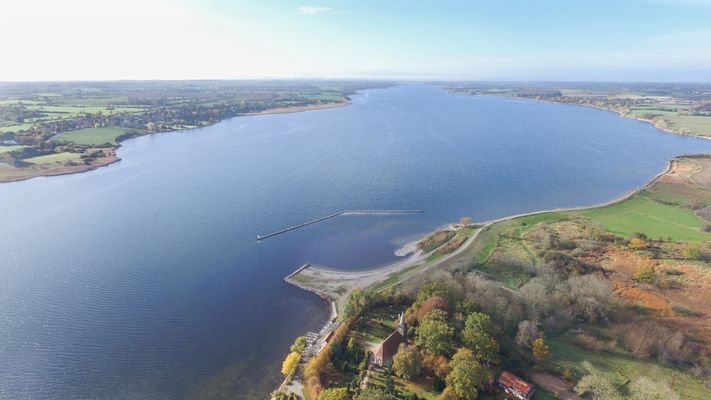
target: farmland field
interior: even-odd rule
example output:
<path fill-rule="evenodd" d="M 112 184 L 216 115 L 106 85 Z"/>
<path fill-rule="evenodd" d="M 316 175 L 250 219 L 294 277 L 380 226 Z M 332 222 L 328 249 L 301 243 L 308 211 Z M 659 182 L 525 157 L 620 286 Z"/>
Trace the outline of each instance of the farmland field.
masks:
<path fill-rule="evenodd" d="M 88 128 L 61 134 L 54 139 L 55 141 L 66 142 L 72 142 L 77 144 L 92 145 L 99 145 L 107 143 L 115 145 L 117 137 L 127 132 L 138 132 L 140 131 L 119 127 L 105 127 L 103 128 Z"/>
<path fill-rule="evenodd" d="M 34 164 L 46 164 L 59 163 L 67 161 L 79 160 L 82 154 L 74 153 L 64 153 L 60 153 L 41 156 L 29 158 L 24 160 L 25 161 Z"/>
<path fill-rule="evenodd" d="M 606 229 L 612 233 L 627 237 L 637 233 L 643 233 L 649 237 L 654 238 L 662 237 L 674 240 L 689 240 L 696 241 L 711 240 L 711 234 L 700 231 L 703 221 L 690 210 L 660 203 L 653 199 L 653 194 L 645 191 L 625 201 L 611 206 L 581 212 L 583 215 L 599 223 Z"/>
<path fill-rule="evenodd" d="M 0 153 L 3 153 L 18 150 L 19 150 L 24 148 L 28 146 L 20 145 L 13 145 L 9 146 L 0 146 Z"/>

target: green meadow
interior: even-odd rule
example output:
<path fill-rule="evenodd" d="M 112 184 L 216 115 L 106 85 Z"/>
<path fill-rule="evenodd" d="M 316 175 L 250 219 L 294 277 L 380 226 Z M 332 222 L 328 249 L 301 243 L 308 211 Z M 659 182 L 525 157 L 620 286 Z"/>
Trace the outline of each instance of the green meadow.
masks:
<path fill-rule="evenodd" d="M 116 138 L 127 132 L 137 132 L 139 131 L 126 128 L 116 127 L 104 127 L 102 128 L 88 128 L 64 133 L 55 138 L 55 141 L 68 142 L 85 145 L 99 145 L 108 143 L 109 144 L 116 145 Z"/>
<path fill-rule="evenodd" d="M 628 237 L 636 233 L 643 233 L 651 238 L 670 238 L 674 240 L 681 240 L 698 241 L 711 240 L 711 234 L 700 231 L 704 221 L 697 217 L 692 210 L 671 205 L 664 204 L 654 200 L 655 195 L 649 192 L 644 191 L 627 200 L 610 206 L 593 209 L 581 212 L 581 214 L 600 224 L 607 230 L 618 235 Z"/>
<path fill-rule="evenodd" d="M 28 146 L 20 145 L 12 145 L 10 146 L 0 146 L 0 153 L 10 152 L 13 151 L 22 149 Z"/>
<path fill-rule="evenodd" d="M 685 371 L 660 364 L 651 360 L 637 359 L 620 352 L 598 351 L 589 351 L 569 343 L 565 338 L 560 338 L 547 338 L 546 341 L 550 348 L 553 357 L 551 361 L 561 369 L 568 367 L 580 373 L 585 373 L 581 363 L 588 361 L 610 380 L 624 389 L 626 382 L 635 380 L 643 376 L 671 385 L 673 379 L 675 383 L 673 389 L 678 392 L 683 399 L 707 400 L 709 392 L 703 382 Z"/>
<path fill-rule="evenodd" d="M 33 164 L 45 164 L 62 163 L 68 161 L 80 160 L 81 154 L 64 152 L 65 153 L 60 153 L 41 156 L 33 157 L 22 160 Z"/>

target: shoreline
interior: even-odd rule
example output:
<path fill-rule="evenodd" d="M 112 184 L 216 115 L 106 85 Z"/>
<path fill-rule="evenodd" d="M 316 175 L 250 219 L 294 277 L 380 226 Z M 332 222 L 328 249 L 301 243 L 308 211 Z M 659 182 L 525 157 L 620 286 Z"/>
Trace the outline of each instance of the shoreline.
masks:
<path fill-rule="evenodd" d="M 469 96 L 474 96 L 495 97 L 511 99 L 522 101 L 543 102 L 541 103 L 567 105 L 596 109 L 597 110 L 613 113 L 620 117 L 635 120 L 646 123 L 663 132 L 684 137 L 692 137 L 700 139 L 711 140 L 711 136 L 704 135 L 690 132 L 686 133 L 660 126 L 660 125 L 652 120 L 642 118 L 629 115 L 629 113 L 624 113 L 620 111 L 605 107 L 591 104 L 558 101 L 542 99 L 520 97 L 492 94 L 475 94 L 457 93 L 444 88 L 450 94 L 454 95 Z"/>
<path fill-rule="evenodd" d="M 420 275 L 428 270 L 439 267 L 453 259 L 455 263 L 461 261 L 456 258 L 461 254 L 467 254 L 476 242 L 479 235 L 493 225 L 502 222 L 528 216 L 548 213 L 580 211 L 606 207 L 623 202 L 651 187 L 667 174 L 674 172 L 676 164 L 683 158 L 711 158 L 710 153 L 680 155 L 668 160 L 664 169 L 642 186 L 629 191 L 614 199 L 594 205 L 543 210 L 517 214 L 489 220 L 464 226 L 451 224 L 445 225 L 439 229 L 453 229 L 458 232 L 462 228 L 477 229 L 462 244 L 450 253 L 433 260 L 427 260 L 439 250 L 461 235 L 456 234 L 448 241 L 428 253 L 416 249 L 417 241 L 409 242 L 394 251 L 396 255 L 404 254 L 406 258 L 384 266 L 362 271 L 347 271 L 305 264 L 283 279 L 286 283 L 318 295 L 321 299 L 329 303 L 332 310 L 337 310 L 339 304 L 347 300 L 351 292 L 357 288 L 375 290 L 379 292 L 400 284 L 415 276 Z M 326 286 L 326 289 L 316 287 L 312 281 L 302 279 L 309 272 L 311 277 L 327 278 L 319 283 Z M 324 326 L 335 322 L 332 313 L 330 319 L 324 322 Z M 328 290 L 329 282 L 338 284 L 335 289 Z M 343 284 L 350 282 L 350 287 L 346 288 Z M 300 381 L 301 377 L 294 377 L 294 381 Z M 279 391 L 284 388 L 283 384 L 278 387 Z M 393 281 L 381 286 L 389 280 Z M 414 247 L 415 252 L 409 251 Z"/>
<path fill-rule="evenodd" d="M 416 275 L 426 270 L 434 268 L 450 260 L 471 247 L 474 243 L 479 234 L 494 224 L 523 217 L 548 213 L 582 211 L 611 206 L 625 201 L 654 185 L 660 178 L 671 172 L 677 161 L 682 158 L 709 157 L 709 154 L 686 154 L 677 156 L 667 162 L 665 168 L 642 186 L 627 192 L 609 201 L 592 205 L 549 209 L 516 214 L 479 222 L 474 222 L 466 227 L 478 226 L 473 234 L 455 250 L 435 260 L 428 262 L 427 258 L 438 250 L 426 253 L 417 250 L 409 251 L 420 241 L 428 236 L 406 244 L 395 250 L 395 255 L 405 258 L 385 265 L 365 270 L 351 271 L 325 266 L 317 266 L 309 263 L 302 266 L 285 277 L 284 282 L 318 295 L 321 299 L 338 304 L 344 301 L 352 289 L 359 288 L 363 289 L 375 287 L 400 273 L 404 276 L 392 285 L 399 284 Z M 445 224 L 439 229 L 445 229 L 453 224 Z"/>
<path fill-rule="evenodd" d="M 349 98 L 345 97 L 342 102 L 334 103 L 313 104 L 304 106 L 288 107 L 279 107 L 258 112 L 252 113 L 246 113 L 223 119 L 204 126 L 170 130 L 153 132 L 143 135 L 131 137 L 118 141 L 116 145 L 111 148 L 110 155 L 104 158 L 109 159 L 87 165 L 83 165 L 69 166 L 65 165 L 53 166 L 49 168 L 38 168 L 28 167 L 20 168 L 9 166 L 11 168 L 15 169 L 20 173 L 15 176 L 4 176 L 0 175 L 0 184 L 19 182 L 42 177 L 49 177 L 83 173 L 91 171 L 117 163 L 122 160 L 117 154 L 117 150 L 121 147 L 123 142 L 140 137 L 164 133 L 168 133 L 186 131 L 208 127 L 233 118 L 275 114 L 283 114 L 303 112 L 343 107 L 353 104 Z M 31 171 L 38 171 L 35 175 Z M 28 174 L 21 173 L 26 171 Z"/>

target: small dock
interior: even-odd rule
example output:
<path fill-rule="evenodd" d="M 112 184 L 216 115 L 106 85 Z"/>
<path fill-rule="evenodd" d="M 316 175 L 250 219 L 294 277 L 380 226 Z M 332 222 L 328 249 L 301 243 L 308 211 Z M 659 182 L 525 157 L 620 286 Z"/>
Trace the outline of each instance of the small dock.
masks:
<path fill-rule="evenodd" d="M 394 209 L 347 209 L 349 210 L 344 210 L 322 217 L 299 224 L 266 234 L 258 234 L 255 239 L 259 241 L 301 228 L 343 215 L 405 215 L 422 213 L 424 210 Z"/>

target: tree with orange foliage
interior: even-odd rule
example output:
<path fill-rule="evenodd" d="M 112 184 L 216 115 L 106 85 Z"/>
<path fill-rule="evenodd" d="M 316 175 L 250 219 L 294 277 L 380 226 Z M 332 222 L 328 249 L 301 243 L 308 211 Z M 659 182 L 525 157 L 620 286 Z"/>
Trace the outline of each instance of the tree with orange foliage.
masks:
<path fill-rule="evenodd" d="M 443 311 L 448 314 L 450 310 L 449 302 L 443 298 L 439 296 L 431 296 L 420 306 L 416 313 L 417 320 L 421 322 L 424 317 L 431 311 L 434 309 L 438 309 Z"/>
<path fill-rule="evenodd" d="M 424 358 L 423 365 L 426 369 L 430 371 L 436 376 L 443 379 L 450 371 L 449 365 L 449 361 L 447 357 L 431 353 L 426 353 Z"/>

